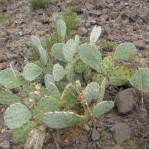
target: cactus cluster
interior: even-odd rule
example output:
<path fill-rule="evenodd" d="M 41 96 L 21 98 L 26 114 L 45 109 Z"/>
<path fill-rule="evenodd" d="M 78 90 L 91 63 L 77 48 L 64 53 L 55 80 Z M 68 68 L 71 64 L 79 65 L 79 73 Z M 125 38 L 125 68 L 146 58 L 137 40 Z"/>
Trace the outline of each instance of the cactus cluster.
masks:
<path fill-rule="evenodd" d="M 57 129 L 70 127 L 84 123 L 93 118 L 97 118 L 109 111 L 114 107 L 114 101 L 107 101 L 103 100 L 106 86 L 111 85 L 121 86 L 129 82 L 135 87 L 140 90 L 149 90 L 148 83 L 147 85 L 149 70 L 143 68 L 138 70 L 133 74 L 130 68 L 124 63 L 123 65 L 119 65 L 120 62 L 130 61 L 130 58 L 136 56 L 136 48 L 130 43 L 124 43 L 118 46 L 115 52 L 112 56 L 105 57 L 103 58 L 99 49 L 97 48 L 96 43 L 101 33 L 101 28 L 95 26 L 92 31 L 90 37 L 90 41 L 82 44 L 80 43 L 80 39 L 77 34 L 74 39 L 70 39 L 65 42 L 66 30 L 66 23 L 61 19 L 56 21 L 57 31 L 63 42 L 54 44 L 51 49 L 50 55 L 42 46 L 42 44 L 39 38 L 35 36 L 31 37 L 32 46 L 39 58 L 38 62 L 27 63 L 24 68 L 22 73 L 10 68 L 0 71 L 0 104 L 7 105 L 9 106 L 4 115 L 5 124 L 8 128 L 13 129 L 13 135 L 15 142 L 21 142 L 25 140 L 28 134 L 38 136 L 38 138 L 44 138 L 45 129 L 40 129 L 42 126 Z M 18 95 L 14 94 L 12 89 L 16 89 L 16 87 L 19 91 Z M 27 141 L 31 142 L 33 141 L 29 140 Z M 22 128 L 22 132 L 20 132 Z"/>

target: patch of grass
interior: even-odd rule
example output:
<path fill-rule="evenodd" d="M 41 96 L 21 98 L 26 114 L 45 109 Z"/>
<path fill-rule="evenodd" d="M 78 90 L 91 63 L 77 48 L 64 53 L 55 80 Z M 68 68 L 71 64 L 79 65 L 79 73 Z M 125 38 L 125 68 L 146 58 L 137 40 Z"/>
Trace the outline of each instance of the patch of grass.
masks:
<path fill-rule="evenodd" d="M 44 8 L 48 7 L 49 3 L 50 5 L 51 0 L 30 0 L 30 1 L 32 8 L 36 9 L 40 8 Z"/>
<path fill-rule="evenodd" d="M 79 23 L 79 21 L 76 13 L 71 10 L 72 9 L 68 9 L 66 10 L 62 13 L 62 15 L 63 17 L 67 27 L 68 32 L 70 32 L 70 30 L 76 29 L 78 27 Z"/>
<path fill-rule="evenodd" d="M 46 49 L 48 49 L 48 51 L 52 48 L 53 44 L 58 43 L 59 42 L 59 38 L 57 33 L 55 29 L 53 29 L 53 32 L 49 35 L 51 36 L 47 35 L 49 36 L 45 36 L 46 44 Z"/>
<path fill-rule="evenodd" d="M 102 39 L 100 42 L 101 48 L 105 51 L 106 51 L 110 52 L 114 50 L 116 46 L 116 43 L 105 39 Z"/>

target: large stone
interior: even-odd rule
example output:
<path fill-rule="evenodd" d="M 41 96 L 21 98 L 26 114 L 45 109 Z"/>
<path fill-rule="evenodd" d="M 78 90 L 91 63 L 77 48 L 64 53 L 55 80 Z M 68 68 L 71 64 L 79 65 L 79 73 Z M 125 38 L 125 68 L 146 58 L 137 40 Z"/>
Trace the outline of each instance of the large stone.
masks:
<path fill-rule="evenodd" d="M 125 114 L 131 111 L 132 111 L 135 106 L 137 101 L 138 101 L 138 97 L 135 90 L 136 89 L 130 88 L 127 89 L 122 91 L 120 91 L 116 97 L 115 102 L 119 113 L 121 114 Z"/>
<path fill-rule="evenodd" d="M 138 49 L 143 50 L 145 49 L 145 42 L 142 40 L 137 40 L 139 41 L 135 41 L 133 42 Z"/>
<path fill-rule="evenodd" d="M 131 135 L 131 131 L 129 126 L 127 124 L 120 122 L 117 123 L 111 128 L 112 134 L 113 137 L 116 142 L 116 143 L 120 144 L 129 139 Z"/>

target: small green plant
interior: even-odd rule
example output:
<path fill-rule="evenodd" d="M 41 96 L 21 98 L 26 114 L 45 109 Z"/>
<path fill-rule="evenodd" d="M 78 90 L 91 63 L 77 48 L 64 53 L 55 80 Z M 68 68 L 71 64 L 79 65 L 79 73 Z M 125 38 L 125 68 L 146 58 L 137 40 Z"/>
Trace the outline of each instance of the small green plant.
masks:
<path fill-rule="evenodd" d="M 111 52 L 112 51 L 116 48 L 116 43 L 113 42 L 105 39 L 102 39 L 100 42 L 101 48 L 105 51 Z"/>
<path fill-rule="evenodd" d="M 50 4 L 51 0 L 30 0 L 30 1 L 32 8 L 36 9 L 39 8 L 45 8 Z"/>
<path fill-rule="evenodd" d="M 66 23 L 60 18 L 56 23 L 58 35 L 61 39 L 61 43 L 54 43 L 49 53 L 43 48 L 39 38 L 35 36 L 31 36 L 32 46 L 39 58 L 38 61 L 26 64 L 22 73 L 10 68 L 0 71 L 0 83 L 1 87 L 0 92 L 0 104 L 9 106 L 4 115 L 5 125 L 13 131 L 13 140 L 17 142 L 23 142 L 27 139 L 27 145 L 33 146 L 38 144 L 41 148 L 45 135 L 45 131 L 47 127 L 57 129 L 71 127 L 85 123 L 91 119 L 99 117 L 111 110 L 115 106 L 113 101 L 103 101 L 106 86 L 110 84 L 118 86 L 126 84 L 132 75 L 130 68 L 125 65 L 119 65 L 120 62 L 129 60 L 136 55 L 136 48 L 130 43 L 123 43 L 123 45 L 119 45 L 116 49 L 115 53 L 110 57 L 103 58 L 100 52 L 96 46 L 96 43 L 101 33 L 101 27 L 94 27 L 90 35 L 90 41 L 82 44 L 78 35 L 71 39 L 65 42 L 66 38 Z M 20 91 L 16 94 L 14 94 L 12 89 L 16 88 Z M 134 81 L 129 81 L 133 84 Z M 23 131 L 20 133 L 20 128 Z"/>
<path fill-rule="evenodd" d="M 73 29 L 76 29 L 79 24 L 79 21 L 77 17 L 77 14 L 70 9 L 66 9 L 68 10 L 65 10 L 62 14 L 64 20 L 66 24 L 68 32 L 69 32 Z"/>

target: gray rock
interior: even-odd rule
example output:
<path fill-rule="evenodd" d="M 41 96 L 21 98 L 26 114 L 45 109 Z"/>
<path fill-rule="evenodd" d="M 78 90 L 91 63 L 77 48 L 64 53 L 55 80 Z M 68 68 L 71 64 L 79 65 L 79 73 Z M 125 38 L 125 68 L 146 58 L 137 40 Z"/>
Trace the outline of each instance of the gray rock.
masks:
<path fill-rule="evenodd" d="M 10 149 L 10 145 L 9 141 L 5 140 L 4 141 L 0 143 L 0 148 L 5 149 Z"/>
<path fill-rule="evenodd" d="M 125 114 L 131 111 L 132 111 L 135 106 L 138 99 L 138 97 L 135 90 L 132 88 L 128 88 L 128 89 L 121 91 L 120 91 L 116 97 L 115 102 L 119 113 L 121 114 Z"/>
<path fill-rule="evenodd" d="M 120 144 L 129 139 L 131 135 L 131 131 L 129 126 L 128 125 L 124 123 L 119 122 L 117 123 L 111 128 L 112 134 L 113 137 L 116 142 L 116 143 Z"/>
<path fill-rule="evenodd" d="M 137 40 L 139 41 L 135 41 L 133 42 L 138 49 L 143 50 L 145 49 L 145 42 L 142 40 Z"/>
<path fill-rule="evenodd" d="M 98 131 L 94 128 L 93 128 L 92 132 L 91 137 L 93 141 L 96 141 L 100 139 L 100 135 Z"/>

